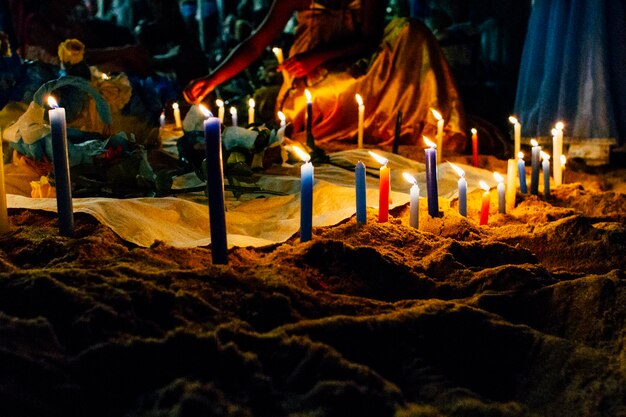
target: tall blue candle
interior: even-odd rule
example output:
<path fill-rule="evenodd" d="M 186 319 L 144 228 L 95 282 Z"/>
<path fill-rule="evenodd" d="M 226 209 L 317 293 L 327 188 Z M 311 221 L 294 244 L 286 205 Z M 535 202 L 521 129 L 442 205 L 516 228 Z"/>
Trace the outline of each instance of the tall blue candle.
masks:
<path fill-rule="evenodd" d="M 535 139 L 532 139 L 531 142 L 532 146 L 531 163 L 531 176 L 530 193 L 534 195 L 538 195 L 538 188 L 540 168 L 541 163 L 540 158 L 541 147 L 540 147 Z"/>
<path fill-rule="evenodd" d="M 542 163 L 543 174 L 544 184 L 544 198 L 550 198 L 550 157 L 546 152 L 541 152 L 541 156 L 543 160 Z"/>
<path fill-rule="evenodd" d="M 430 147 L 425 150 L 426 180 L 427 192 L 428 212 L 431 217 L 439 217 L 438 202 L 437 175 L 437 153 L 436 144 L 424 137 L 424 141 Z"/>
<path fill-rule="evenodd" d="M 355 168 L 355 176 L 356 198 L 356 222 L 366 224 L 366 168 L 364 162 L 358 161 Z"/>
<path fill-rule="evenodd" d="M 204 130 L 206 146 L 207 188 L 211 239 L 212 257 L 214 264 L 228 264 L 227 243 L 227 237 L 225 215 L 224 186 L 222 156 L 221 127 L 219 119 L 211 115 L 204 122 Z"/>
<path fill-rule="evenodd" d="M 527 191 L 526 174 L 524 156 L 523 152 L 520 151 L 518 154 L 518 172 L 520 188 L 520 192 L 525 194 Z"/>
<path fill-rule="evenodd" d="M 298 146 L 293 146 L 294 150 L 304 162 L 301 168 L 301 207 L 300 230 L 300 238 L 301 242 L 306 242 L 312 239 L 312 220 L 313 198 L 314 168 L 310 160 L 310 156 Z"/>
<path fill-rule="evenodd" d="M 73 208 L 68 156 L 65 109 L 58 106 L 54 98 L 50 96 L 48 102 L 51 108 L 49 111 L 49 116 L 51 131 L 52 152 L 53 160 L 59 227 L 60 234 L 64 236 L 69 236 L 73 235 L 74 225 Z"/>
<path fill-rule="evenodd" d="M 315 148 L 314 138 L 312 132 L 312 121 L 313 117 L 312 110 L 312 96 L 309 90 L 305 89 L 305 94 L 307 102 L 306 123 L 306 143 L 310 150 Z"/>

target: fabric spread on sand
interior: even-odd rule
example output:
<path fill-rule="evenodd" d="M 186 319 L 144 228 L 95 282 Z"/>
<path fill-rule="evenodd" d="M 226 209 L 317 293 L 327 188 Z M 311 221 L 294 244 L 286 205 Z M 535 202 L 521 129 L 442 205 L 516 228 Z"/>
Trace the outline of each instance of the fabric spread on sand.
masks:
<path fill-rule="evenodd" d="M 174 197 L 121 199 L 103 198 L 80 198 L 73 201 L 74 211 L 88 213 L 110 228 L 126 241 L 147 247 L 158 241 L 177 247 L 205 246 L 210 244 L 210 232 L 206 199 L 201 192 Z M 265 190 L 284 193 L 285 195 L 246 194 L 236 200 L 230 191 L 226 193 L 226 220 L 229 247 L 242 247 L 249 246 L 258 247 L 285 241 L 299 231 L 300 223 L 299 176 L 263 175 L 256 184 Z M 368 168 L 367 189 L 367 206 L 376 208 L 378 204 L 378 179 L 373 175 L 377 174 L 379 164 L 375 163 L 365 150 L 349 150 L 330 155 L 331 164 L 323 164 L 315 167 L 315 180 L 313 202 L 313 226 L 332 226 L 355 214 L 354 172 L 352 168 L 357 161 L 362 160 Z M 426 195 L 424 165 L 400 156 L 376 151 L 388 159 L 392 172 L 391 191 L 391 208 L 407 204 L 409 185 L 402 177 L 401 173 L 406 171 L 415 176 L 421 186 L 421 197 Z M 56 199 L 37 199 L 8 194 L 7 200 L 8 207 L 56 211 Z M 448 164 L 441 164 L 439 172 L 439 197 L 451 199 L 457 196 L 457 176 Z M 494 184 L 492 172 L 463 165 L 468 181 L 468 192 L 475 190 L 479 179 Z"/>

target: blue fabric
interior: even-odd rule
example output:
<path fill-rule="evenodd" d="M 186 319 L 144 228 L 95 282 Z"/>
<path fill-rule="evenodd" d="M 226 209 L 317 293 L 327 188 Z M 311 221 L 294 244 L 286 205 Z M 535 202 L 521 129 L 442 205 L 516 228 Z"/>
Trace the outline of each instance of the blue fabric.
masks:
<path fill-rule="evenodd" d="M 626 65 L 626 32 L 623 26 L 626 21 L 626 0 L 536 0 L 532 10 L 522 57 L 515 106 L 515 111 L 522 124 L 522 135 L 533 137 L 548 136 L 557 121 L 562 120 L 566 123 L 566 136 L 577 138 L 611 138 L 622 141 L 626 135 L 626 79 L 624 72 Z"/>

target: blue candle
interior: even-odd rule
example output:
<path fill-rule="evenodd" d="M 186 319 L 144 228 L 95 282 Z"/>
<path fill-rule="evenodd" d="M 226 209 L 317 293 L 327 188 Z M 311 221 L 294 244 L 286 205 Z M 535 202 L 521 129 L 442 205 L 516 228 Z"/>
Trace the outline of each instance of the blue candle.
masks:
<path fill-rule="evenodd" d="M 355 168 L 355 175 L 356 197 L 356 222 L 366 224 L 366 169 L 365 164 L 360 161 L 358 161 Z"/>
<path fill-rule="evenodd" d="M 436 144 L 432 142 L 424 136 L 424 141 L 430 147 L 425 150 L 426 180 L 427 192 L 428 212 L 431 217 L 439 217 L 438 202 L 437 175 L 437 166 L 436 162 L 437 158 L 437 153 Z"/>
<path fill-rule="evenodd" d="M 55 180 L 56 195 L 60 234 L 64 236 L 72 236 L 74 227 L 73 207 L 71 191 L 71 185 L 68 156 L 65 109 L 58 106 L 53 97 L 49 97 L 48 102 L 51 108 L 49 111 L 49 116 L 51 131 L 52 152 Z"/>
<path fill-rule="evenodd" d="M 543 160 L 542 163 L 543 174 L 544 184 L 544 196 L 546 199 L 550 197 L 550 157 L 546 152 L 541 152 L 541 156 Z"/>
<path fill-rule="evenodd" d="M 524 154 L 520 151 L 518 154 L 518 172 L 519 176 L 520 192 L 523 193 L 527 193 L 526 173 L 525 168 Z"/>
<path fill-rule="evenodd" d="M 465 217 L 467 216 L 467 182 L 465 178 L 465 174 L 464 170 L 452 163 L 448 162 L 449 164 L 455 171 L 460 177 L 458 181 L 459 214 Z"/>
<path fill-rule="evenodd" d="M 221 129 L 219 118 L 214 117 L 207 111 L 202 110 L 210 116 L 204 122 L 204 130 L 206 146 L 207 188 L 211 239 L 212 257 L 214 264 L 228 264 L 227 243 L 227 237 L 225 215 L 224 186 L 222 156 Z"/>
<path fill-rule="evenodd" d="M 305 89 L 305 94 L 307 102 L 306 123 L 306 143 L 310 150 L 315 148 L 314 138 L 312 132 L 312 121 L 313 117 L 312 110 L 312 96 L 309 90 Z"/>
<path fill-rule="evenodd" d="M 298 146 L 294 146 L 293 149 L 304 162 L 301 168 L 301 207 L 300 230 L 300 238 L 301 242 L 306 242 L 312 239 L 312 220 L 313 198 L 314 168 L 310 160 L 310 156 Z"/>
<path fill-rule="evenodd" d="M 534 195 L 538 195 L 538 187 L 540 168 L 541 161 L 540 160 L 540 156 L 541 148 L 536 140 L 532 138 L 531 142 L 532 146 L 531 163 L 531 176 L 530 193 Z"/>

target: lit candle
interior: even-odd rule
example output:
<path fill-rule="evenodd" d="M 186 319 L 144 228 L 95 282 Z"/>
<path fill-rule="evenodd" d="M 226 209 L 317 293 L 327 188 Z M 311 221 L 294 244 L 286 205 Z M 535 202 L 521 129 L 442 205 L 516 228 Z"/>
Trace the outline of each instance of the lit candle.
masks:
<path fill-rule="evenodd" d="M 315 149 L 314 138 L 312 132 L 312 121 L 313 117 L 312 110 L 313 112 L 312 103 L 312 96 L 309 90 L 305 88 L 305 94 L 307 102 L 306 123 L 306 142 L 307 146 L 311 149 Z"/>
<path fill-rule="evenodd" d="M 284 62 L 284 58 L 282 49 L 279 47 L 274 47 L 273 46 L 272 51 L 276 57 L 278 64 L 280 65 Z"/>
<path fill-rule="evenodd" d="M 221 125 L 219 119 L 212 116 L 212 115 L 204 105 L 198 106 L 206 118 L 204 122 L 205 147 L 206 151 L 207 187 L 211 241 L 212 259 L 214 264 L 228 264 L 227 243 L 227 238 L 225 214 L 224 187 L 221 130 Z"/>
<path fill-rule="evenodd" d="M 510 115 L 509 120 L 513 125 L 514 131 L 514 155 L 517 155 L 521 150 L 521 125 L 515 116 L 511 116 Z"/>
<path fill-rule="evenodd" d="M 565 155 L 561 154 L 560 156 L 560 160 L 562 172 L 562 183 L 565 184 L 565 175 L 566 163 L 567 159 Z"/>
<path fill-rule="evenodd" d="M 164 111 L 162 111 L 159 117 L 159 121 L 161 129 L 163 129 L 165 126 L 165 122 L 166 120 Z"/>
<path fill-rule="evenodd" d="M 314 168 L 310 160 L 310 155 L 298 146 L 294 146 L 293 149 L 296 154 L 305 162 L 301 167 L 301 205 L 300 238 L 301 242 L 306 242 L 312 239 L 312 219 L 313 197 Z"/>
<path fill-rule="evenodd" d="M 498 209 L 499 213 L 505 213 L 506 211 L 505 191 L 504 178 L 498 172 L 494 172 L 494 179 L 496 180 L 497 184 L 498 205 Z"/>
<path fill-rule="evenodd" d="M 562 184 L 562 176 L 561 157 L 563 149 L 563 136 L 564 122 L 557 122 L 555 126 L 556 133 L 553 137 L 553 173 L 555 185 L 557 186 Z"/>
<path fill-rule="evenodd" d="M 439 112 L 431 107 L 431 111 L 437 121 L 436 147 L 439 151 L 437 154 L 437 158 L 436 163 L 439 164 L 441 159 L 442 153 L 442 146 L 443 134 L 444 122 L 443 118 Z"/>
<path fill-rule="evenodd" d="M 448 163 L 459 176 L 458 185 L 459 214 L 466 217 L 467 213 L 467 182 L 465 178 L 465 173 L 463 169 L 456 165 L 450 162 Z"/>
<path fill-rule="evenodd" d="M 485 225 L 488 223 L 490 204 L 490 188 L 488 184 L 481 180 L 479 183 L 480 187 L 485 191 L 482 197 L 482 202 L 480 214 L 480 220 L 479 225 Z"/>
<path fill-rule="evenodd" d="M 55 180 L 56 194 L 60 234 L 64 236 L 72 236 L 74 227 L 73 207 L 71 191 L 71 185 L 68 156 L 65 109 L 58 106 L 56 101 L 52 96 L 48 96 L 48 103 L 51 108 L 48 113 L 50 122 L 51 132 L 52 151 Z"/>
<path fill-rule="evenodd" d="M 7 206 L 4 173 L 3 153 L 2 140 L 2 129 L 0 129 L 0 233 L 4 233 L 9 231 L 9 226 Z"/>
<path fill-rule="evenodd" d="M 176 102 L 172 104 L 174 117 L 175 121 L 175 128 L 176 130 L 180 130 L 182 129 L 182 125 L 180 109 L 178 103 L 177 104 Z"/>
<path fill-rule="evenodd" d="M 522 151 L 518 152 L 518 171 L 520 188 L 520 192 L 525 194 L 526 192 L 527 194 L 526 172 L 525 167 L 524 155 Z"/>
<path fill-rule="evenodd" d="M 286 118 L 285 114 L 281 111 L 278 111 L 277 114 L 277 116 L 280 121 L 280 127 L 282 127 L 286 126 Z"/>
<path fill-rule="evenodd" d="M 506 207 L 508 211 L 513 210 L 515 206 L 516 190 L 516 176 L 517 168 L 515 159 L 508 159 L 507 170 L 506 200 Z"/>
<path fill-rule="evenodd" d="M 373 152 L 369 151 L 369 153 L 381 166 L 379 173 L 379 222 L 383 223 L 388 221 L 389 197 L 390 191 L 390 170 L 387 165 L 389 160 Z"/>
<path fill-rule="evenodd" d="M 356 198 L 356 222 L 366 224 L 366 167 L 364 163 L 360 161 L 358 161 L 355 167 L 355 176 Z"/>
<path fill-rule="evenodd" d="M 357 142 L 358 144 L 358 148 L 363 148 L 364 123 L 364 108 L 365 110 L 364 104 L 362 98 L 359 94 L 354 95 L 358 105 L 358 137 Z"/>
<path fill-rule="evenodd" d="M 412 185 L 410 189 L 410 195 L 409 218 L 409 225 L 412 227 L 417 229 L 419 226 L 419 194 L 420 190 L 416 180 L 413 176 L 405 172 L 404 171 L 403 175 L 406 181 L 407 181 Z"/>
<path fill-rule="evenodd" d="M 473 166 L 478 168 L 479 164 L 478 154 L 479 156 L 478 140 L 477 129 L 473 128 L 471 129 L 472 137 L 472 144 L 473 162 Z"/>
<path fill-rule="evenodd" d="M 540 168 L 541 161 L 540 160 L 540 156 L 541 148 L 538 143 L 535 139 L 531 139 L 532 150 L 531 159 L 531 176 L 530 193 L 534 195 L 538 195 L 538 187 Z"/>
<path fill-rule="evenodd" d="M 439 217 L 438 202 L 437 175 L 437 167 L 436 163 L 437 157 L 437 145 L 424 136 L 423 138 L 428 148 L 425 149 L 426 181 L 427 192 L 428 212 L 431 217 Z"/>
<path fill-rule="evenodd" d="M 238 127 L 238 120 L 237 111 L 236 107 L 232 106 L 229 111 L 231 115 L 232 126 L 236 127 L 237 125 Z"/>
<path fill-rule="evenodd" d="M 550 155 L 542 151 L 541 153 L 544 184 L 544 197 L 546 198 L 550 197 Z"/>
<path fill-rule="evenodd" d="M 218 118 L 221 124 L 225 123 L 224 122 L 225 109 L 224 105 L 224 101 L 220 99 L 216 99 L 216 104 L 218 107 Z"/>
<path fill-rule="evenodd" d="M 254 124 L 255 116 L 255 100 L 251 97 L 248 102 L 248 124 L 250 125 Z"/>

